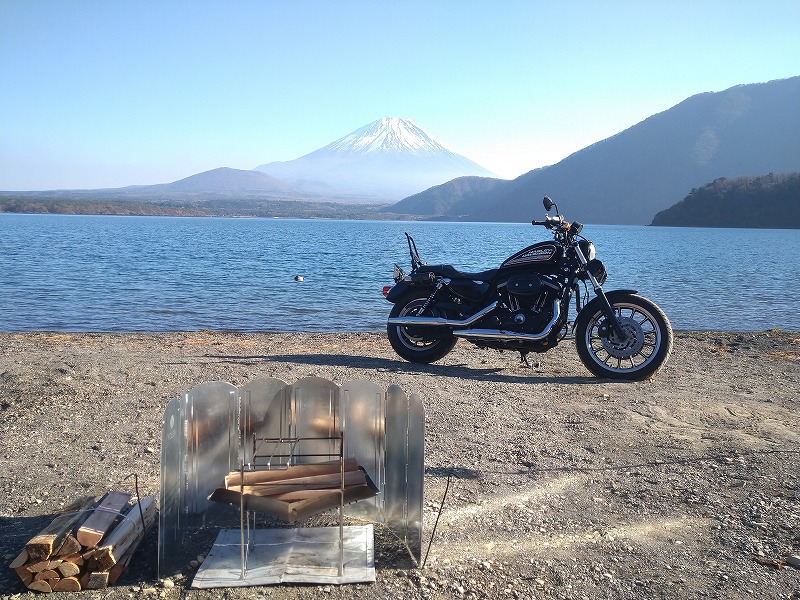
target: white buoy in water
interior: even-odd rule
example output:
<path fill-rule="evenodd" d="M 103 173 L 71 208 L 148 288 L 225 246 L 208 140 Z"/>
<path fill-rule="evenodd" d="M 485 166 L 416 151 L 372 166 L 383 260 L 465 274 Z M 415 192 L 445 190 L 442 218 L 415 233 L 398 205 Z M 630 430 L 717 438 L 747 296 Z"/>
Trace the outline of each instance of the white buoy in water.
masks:
<path fill-rule="evenodd" d="M 300 275 L 295 275 L 294 279 L 296 280 L 294 281 L 304 281 L 304 277 Z"/>

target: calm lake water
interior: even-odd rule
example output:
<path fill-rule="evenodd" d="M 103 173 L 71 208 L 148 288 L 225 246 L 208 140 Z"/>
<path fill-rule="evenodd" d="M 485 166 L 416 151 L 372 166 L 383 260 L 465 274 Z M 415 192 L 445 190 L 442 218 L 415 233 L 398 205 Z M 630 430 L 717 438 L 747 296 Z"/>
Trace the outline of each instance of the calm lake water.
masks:
<path fill-rule="evenodd" d="M 408 271 L 409 261 L 404 230 L 414 235 L 423 261 L 450 264 L 468 271 L 493 268 L 523 246 L 549 238 L 545 229 L 521 224 L 388 222 L 255 219 L 34 215 L 0 214 L 0 331 L 104 331 L 121 332 L 191 330 L 260 331 L 382 331 L 391 305 L 382 298 L 381 287 L 390 284 L 395 261 Z M 660 304 L 676 329 L 741 331 L 777 328 L 800 331 L 800 230 L 758 230 L 586 225 L 583 232 L 595 245 L 610 274 L 604 289 L 633 288 Z"/>

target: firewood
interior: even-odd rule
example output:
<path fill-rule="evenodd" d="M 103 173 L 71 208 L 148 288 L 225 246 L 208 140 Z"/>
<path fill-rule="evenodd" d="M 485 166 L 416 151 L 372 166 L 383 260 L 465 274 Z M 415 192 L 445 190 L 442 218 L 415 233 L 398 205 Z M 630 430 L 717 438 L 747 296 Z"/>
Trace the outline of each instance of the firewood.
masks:
<path fill-rule="evenodd" d="M 24 567 L 28 569 L 31 573 L 37 573 L 47 569 L 48 565 L 50 564 L 50 560 L 41 560 L 43 561 L 30 562 L 25 564 Z"/>
<path fill-rule="evenodd" d="M 127 505 L 131 495 L 120 491 L 112 491 L 107 494 L 98 507 L 96 507 L 87 520 L 78 528 L 76 538 L 82 545 L 91 548 L 95 547 L 112 527 L 119 515 L 121 510 Z"/>
<path fill-rule="evenodd" d="M 143 536 L 145 531 L 155 519 L 156 511 L 155 501 L 152 496 L 148 496 L 139 503 L 133 506 L 124 519 L 103 541 L 101 546 L 96 551 L 94 557 L 97 561 L 99 570 L 106 571 L 115 565 L 132 544 L 137 543 L 138 539 Z M 144 518 L 144 524 L 141 519 L 142 514 Z M 139 512 L 140 507 L 142 512 Z"/>
<path fill-rule="evenodd" d="M 52 580 L 57 580 L 61 578 L 58 572 L 51 570 L 45 570 L 36 574 L 33 581 Z"/>
<path fill-rule="evenodd" d="M 64 561 L 72 563 L 80 567 L 85 563 L 84 559 L 82 555 L 78 553 L 62 557 Z"/>
<path fill-rule="evenodd" d="M 15 567 L 14 569 L 23 584 L 27 586 L 34 578 L 34 573 L 29 570 L 23 566 Z"/>
<path fill-rule="evenodd" d="M 329 474 L 324 474 L 294 478 L 245 486 L 243 490 L 239 485 L 231 485 L 227 488 L 233 491 L 256 496 L 268 496 L 301 490 L 318 489 L 340 489 L 342 479 L 340 472 Z M 365 484 L 367 480 L 363 471 L 345 471 L 344 486 Z"/>
<path fill-rule="evenodd" d="M 53 554 L 53 556 L 62 557 L 66 555 L 72 555 L 81 551 L 82 547 L 75 537 L 71 533 L 66 535 L 61 545 Z"/>
<path fill-rule="evenodd" d="M 310 476 L 340 473 L 342 469 L 342 465 L 339 460 L 327 462 L 292 465 L 285 468 L 244 472 L 243 477 L 245 486 Z M 242 473 L 233 470 L 225 478 L 225 487 L 241 486 L 242 480 Z M 344 461 L 344 471 L 356 471 L 358 467 L 356 459 L 347 457 Z"/>
<path fill-rule="evenodd" d="M 74 577 L 65 577 L 57 582 L 52 588 L 53 591 L 81 591 L 81 586 L 78 579 Z"/>
<path fill-rule="evenodd" d="M 25 546 L 31 560 L 42 560 L 51 556 L 55 550 L 60 547 L 64 538 L 82 517 L 82 511 L 90 507 L 94 502 L 94 497 L 84 497 L 73 503 L 79 507 L 76 511 L 64 513 L 56 517 L 49 525 L 30 540 Z"/>
<path fill-rule="evenodd" d="M 80 573 L 80 567 L 73 563 L 68 561 L 64 561 L 59 565 L 57 569 L 62 577 L 66 578 L 73 577 Z"/>
<path fill-rule="evenodd" d="M 48 582 L 43 580 L 37 581 L 31 581 L 27 586 L 28 589 L 41 592 L 48 593 L 52 592 L 52 588 Z"/>
<path fill-rule="evenodd" d="M 27 550 L 23 549 L 17 557 L 13 560 L 9 566 L 13 569 L 20 567 L 27 563 L 29 559 L 28 555 Z"/>
<path fill-rule="evenodd" d="M 88 575 L 87 582 L 84 586 L 82 583 L 82 588 L 91 590 L 104 589 L 108 588 L 109 572 L 90 572 Z"/>

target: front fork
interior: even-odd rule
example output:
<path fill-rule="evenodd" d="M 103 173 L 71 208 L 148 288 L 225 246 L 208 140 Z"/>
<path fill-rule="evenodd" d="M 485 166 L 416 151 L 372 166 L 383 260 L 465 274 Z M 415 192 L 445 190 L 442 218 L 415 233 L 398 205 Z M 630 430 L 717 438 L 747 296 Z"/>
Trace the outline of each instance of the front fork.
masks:
<path fill-rule="evenodd" d="M 623 342 L 628 339 L 628 335 L 623 329 L 618 319 L 616 314 L 601 287 L 597 286 L 594 291 L 600 301 L 602 310 L 606 317 L 606 321 L 610 326 L 603 324 L 597 329 L 601 337 L 608 337 L 612 329 L 617 335 L 619 340 Z"/>

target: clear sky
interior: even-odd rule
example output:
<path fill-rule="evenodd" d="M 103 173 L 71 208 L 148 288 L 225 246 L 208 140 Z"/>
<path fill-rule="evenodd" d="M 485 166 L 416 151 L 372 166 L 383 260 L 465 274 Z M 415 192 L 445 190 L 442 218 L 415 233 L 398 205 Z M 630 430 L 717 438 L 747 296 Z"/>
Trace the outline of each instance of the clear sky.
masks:
<path fill-rule="evenodd" d="M 507 179 L 558 161 L 573 152 L 615 134 L 698 93 L 800 75 L 800 0 L 541 1 L 537 0 L 306 1 L 298 0 L 0 0 L 0 190 L 116 187 L 169 182 L 220 166 L 249 169 L 266 162 L 295 159 L 383 116 L 408 117 L 464 155 Z"/>

